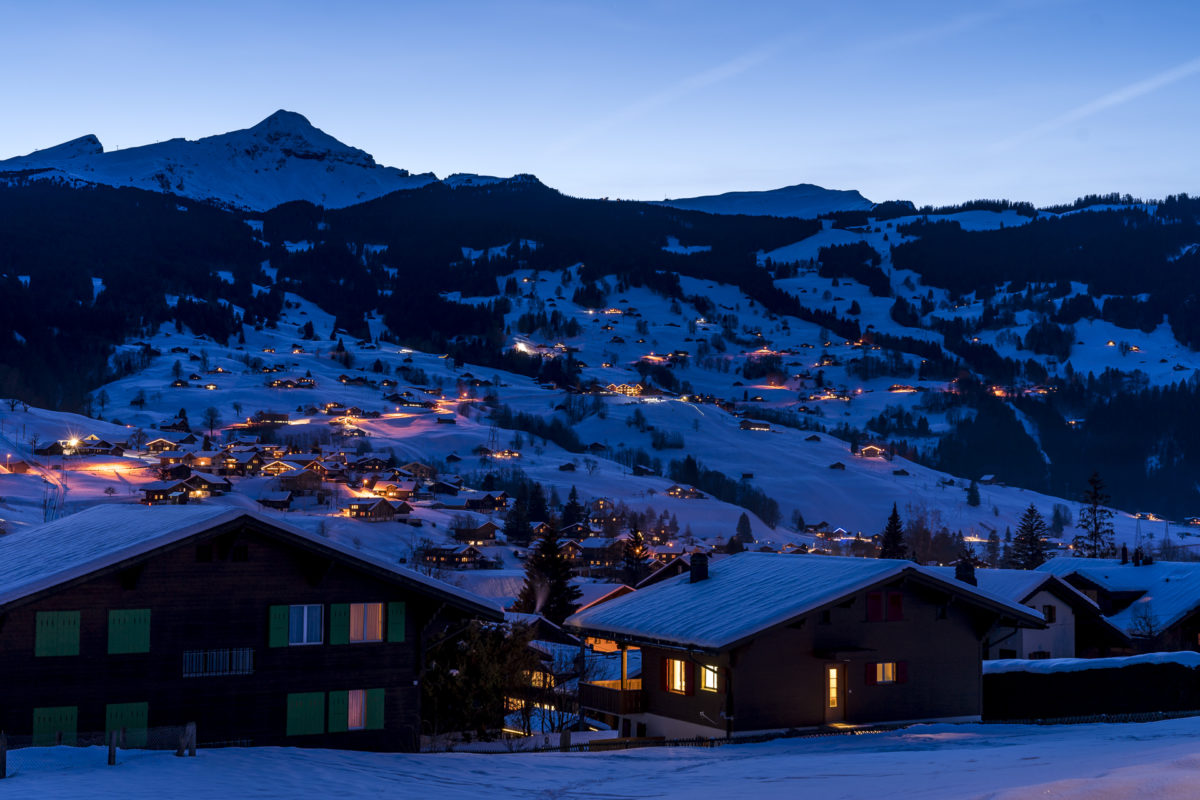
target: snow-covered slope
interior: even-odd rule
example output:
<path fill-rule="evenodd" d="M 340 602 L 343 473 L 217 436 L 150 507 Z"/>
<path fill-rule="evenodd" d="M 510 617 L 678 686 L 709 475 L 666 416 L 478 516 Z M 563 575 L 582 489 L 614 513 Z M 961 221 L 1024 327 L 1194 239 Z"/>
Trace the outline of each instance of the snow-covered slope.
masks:
<path fill-rule="evenodd" d="M 400 190 L 420 187 L 437 180 L 433 174 L 412 175 L 406 170 L 378 165 L 370 154 L 344 144 L 309 123 L 301 114 L 280 110 L 251 128 L 194 140 L 177 139 L 128 149 L 105 152 L 97 138 L 91 135 L 27 155 L 0 161 L 0 173 L 43 169 L 39 177 L 59 178 L 70 182 L 135 187 L 217 202 L 244 209 L 265 210 L 289 201 L 306 200 L 329 208 L 344 207 Z"/>
<path fill-rule="evenodd" d="M 798 184 L 773 190 L 761 191 L 730 192 L 716 195 L 664 200 L 658 204 L 683 209 L 718 214 L 740 214 L 756 216 L 769 216 L 813 218 L 829 212 L 855 210 L 870 210 L 875 205 L 856 190 L 833 190 L 810 184 Z"/>

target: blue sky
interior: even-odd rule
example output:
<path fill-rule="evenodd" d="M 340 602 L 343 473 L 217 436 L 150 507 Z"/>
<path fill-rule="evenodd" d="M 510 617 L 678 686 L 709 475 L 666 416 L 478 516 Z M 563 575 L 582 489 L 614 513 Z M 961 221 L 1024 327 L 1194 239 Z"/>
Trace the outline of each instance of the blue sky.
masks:
<path fill-rule="evenodd" d="M 1176 2 L 756 2 L 358 2 L 71 3 L 47 1 L 5 7 L 0 32 L 1 159 L 95 132 L 108 149 L 248 127 L 280 108 L 298 111 L 319 127 L 387 164 L 417 171 L 500 173 L 530 172 L 571 195 L 653 199 L 782 186 L 802 182 L 859 190 L 874 201 L 897 198 L 938 204 L 986 196 L 1059 203 L 1089 192 L 1121 191 L 1148 197 L 1183 191 L 1200 194 L 1200 161 L 1195 143 L 1200 111 L 1200 3 Z"/>

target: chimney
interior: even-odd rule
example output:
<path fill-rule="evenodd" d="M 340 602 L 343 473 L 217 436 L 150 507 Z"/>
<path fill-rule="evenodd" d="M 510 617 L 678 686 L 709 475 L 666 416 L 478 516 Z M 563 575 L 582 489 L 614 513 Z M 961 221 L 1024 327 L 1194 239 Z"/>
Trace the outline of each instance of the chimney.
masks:
<path fill-rule="evenodd" d="M 963 556 L 957 563 L 955 567 L 955 578 L 960 581 L 975 586 L 979 585 L 975 573 L 975 567 L 973 562 L 970 558 Z"/>
<path fill-rule="evenodd" d="M 708 579 L 708 556 L 703 553 L 695 553 L 691 555 L 690 564 L 690 583 L 696 583 Z"/>

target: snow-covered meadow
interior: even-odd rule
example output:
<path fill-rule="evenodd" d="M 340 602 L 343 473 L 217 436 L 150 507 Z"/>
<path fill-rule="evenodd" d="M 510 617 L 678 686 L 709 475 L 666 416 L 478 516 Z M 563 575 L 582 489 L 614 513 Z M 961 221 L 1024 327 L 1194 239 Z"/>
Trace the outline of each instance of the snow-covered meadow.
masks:
<path fill-rule="evenodd" d="M 920 725 L 896 731 L 705 748 L 650 748 L 603 753 L 381 754 L 283 748 L 200 750 L 193 760 L 161 751 L 122 751 L 117 767 L 106 767 L 104 748 L 62 748 L 12 751 L 9 758 L 10 779 L 0 783 L 0 795 L 52 799 L 174 796 L 183 785 L 192 800 L 239 798 L 277 799 L 406 797 L 451 800 L 554 798 L 558 800 L 659 798 L 789 800 L 799 797 L 852 799 L 885 797 L 907 800 L 1127 800 L 1192 800 L 1200 783 L 1200 717 L 1157 722 L 1060 726 L 982 725 Z"/>

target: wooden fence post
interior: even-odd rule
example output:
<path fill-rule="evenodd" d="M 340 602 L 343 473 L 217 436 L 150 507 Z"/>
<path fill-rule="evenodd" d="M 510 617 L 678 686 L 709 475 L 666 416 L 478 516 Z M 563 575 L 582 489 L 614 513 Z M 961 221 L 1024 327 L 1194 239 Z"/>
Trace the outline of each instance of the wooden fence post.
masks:
<path fill-rule="evenodd" d="M 117 762 L 116 759 L 116 752 L 118 733 L 115 729 L 109 733 L 108 749 L 107 764 L 110 766 L 115 766 Z"/>
<path fill-rule="evenodd" d="M 185 731 L 188 743 L 188 757 L 195 757 L 196 753 L 196 740 L 197 736 L 196 731 L 196 723 L 192 722 L 188 722 Z"/>

